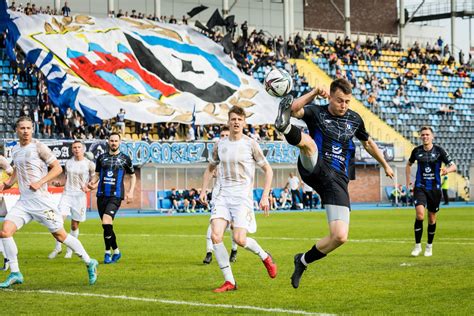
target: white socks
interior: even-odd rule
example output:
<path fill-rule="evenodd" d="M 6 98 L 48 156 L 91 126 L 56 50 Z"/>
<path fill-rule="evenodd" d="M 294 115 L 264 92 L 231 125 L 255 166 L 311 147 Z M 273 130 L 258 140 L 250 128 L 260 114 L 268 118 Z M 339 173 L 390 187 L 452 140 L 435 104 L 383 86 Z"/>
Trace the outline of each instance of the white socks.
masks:
<path fill-rule="evenodd" d="M 229 281 L 231 283 L 235 285 L 235 280 L 230 266 L 229 257 L 227 250 L 222 242 L 221 243 L 213 245 L 214 250 L 214 254 L 218 264 L 224 276 L 225 281 Z"/>
<path fill-rule="evenodd" d="M 213 251 L 213 245 L 211 237 L 211 231 L 212 233 L 211 225 L 209 225 L 208 228 L 206 238 L 206 252 L 208 253 Z"/>
<path fill-rule="evenodd" d="M 90 258 L 80 241 L 75 237 L 70 234 L 69 233 L 63 243 L 67 246 L 73 250 L 73 252 L 77 254 L 86 264 L 90 264 Z"/>
<path fill-rule="evenodd" d="M 264 260 L 268 257 L 268 253 L 266 253 L 261 247 L 253 238 L 247 237 L 246 240 L 246 244 L 244 248 L 256 254 L 257 255 L 262 259 L 260 260 Z"/>
<path fill-rule="evenodd" d="M 236 251 L 238 247 L 237 243 L 234 241 L 233 233 L 231 234 L 232 244 L 231 249 L 234 251 Z"/>
<path fill-rule="evenodd" d="M 0 239 L 2 241 L 4 249 L 5 257 L 8 259 L 10 267 L 10 271 L 13 272 L 19 272 L 19 266 L 17 257 L 18 253 L 18 249 L 14 240 L 13 237 L 8 237 L 10 238 L 6 238 Z"/>
<path fill-rule="evenodd" d="M 117 249 L 114 249 L 114 254 L 119 254 L 120 253 L 119 248 L 115 248 Z"/>
<path fill-rule="evenodd" d="M 62 243 L 56 240 L 55 248 L 54 250 L 59 253 L 60 252 L 62 251 Z"/>

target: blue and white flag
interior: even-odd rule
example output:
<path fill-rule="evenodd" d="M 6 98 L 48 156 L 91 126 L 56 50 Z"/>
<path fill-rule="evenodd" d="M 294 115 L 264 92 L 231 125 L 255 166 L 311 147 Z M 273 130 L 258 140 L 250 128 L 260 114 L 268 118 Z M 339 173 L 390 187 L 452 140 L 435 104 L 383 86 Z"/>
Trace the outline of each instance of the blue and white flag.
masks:
<path fill-rule="evenodd" d="M 49 94 L 54 104 L 64 110 L 69 107 L 82 113 L 89 123 L 115 117 L 121 108 L 125 109 L 127 119 L 148 123 L 173 121 L 177 122 L 201 124 L 218 124 L 227 122 L 228 110 L 235 104 L 246 109 L 249 124 L 260 124 L 273 123 L 276 117 L 278 100 L 268 95 L 258 81 L 242 73 L 224 52 L 222 47 L 190 27 L 128 18 L 113 19 L 109 18 L 100 19 L 84 15 L 77 15 L 69 17 L 42 15 L 27 16 L 21 13 L 2 10 L 0 5 L 0 22 L 3 29 L 8 29 L 8 48 L 18 46 L 25 52 L 28 62 L 33 63 L 41 70 L 47 80 Z"/>

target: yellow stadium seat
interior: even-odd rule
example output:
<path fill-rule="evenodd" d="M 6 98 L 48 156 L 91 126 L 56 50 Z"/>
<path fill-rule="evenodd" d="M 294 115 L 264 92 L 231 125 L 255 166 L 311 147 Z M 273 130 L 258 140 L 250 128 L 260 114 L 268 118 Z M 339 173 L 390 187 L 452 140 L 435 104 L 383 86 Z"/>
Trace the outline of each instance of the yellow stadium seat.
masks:
<path fill-rule="evenodd" d="M 132 133 L 132 140 L 140 140 L 140 138 L 138 134 L 134 133 L 133 135 Z"/>

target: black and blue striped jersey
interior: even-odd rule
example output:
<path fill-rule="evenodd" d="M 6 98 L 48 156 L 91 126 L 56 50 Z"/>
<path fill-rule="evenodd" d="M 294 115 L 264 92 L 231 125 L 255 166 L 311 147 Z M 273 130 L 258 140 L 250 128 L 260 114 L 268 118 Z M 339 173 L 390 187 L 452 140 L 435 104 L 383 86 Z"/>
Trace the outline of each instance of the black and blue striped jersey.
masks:
<path fill-rule="evenodd" d="M 125 173 L 130 174 L 134 174 L 134 168 L 130 157 L 120 152 L 116 155 L 112 155 L 107 152 L 98 157 L 96 163 L 96 170 L 99 174 L 99 183 L 97 193 L 97 197 L 117 197 L 124 200 L 124 179 Z"/>
<path fill-rule="evenodd" d="M 451 158 L 442 147 L 435 145 L 428 151 L 424 150 L 423 145 L 421 145 L 413 149 L 410 156 L 409 161 L 412 165 L 416 160 L 418 164 L 415 183 L 415 187 L 422 188 L 429 190 L 439 190 L 441 185 L 441 177 L 440 175 L 441 167 L 442 162 L 447 166 L 453 163 Z"/>
<path fill-rule="evenodd" d="M 359 114 L 349 109 L 343 116 L 334 116 L 328 110 L 328 105 L 324 106 L 311 105 L 304 108 L 304 115 L 302 119 L 307 125 L 310 135 L 316 143 L 320 157 L 324 165 L 347 177 L 350 177 L 351 162 L 355 152 L 355 145 L 352 139 L 354 136 L 362 141 L 367 141 L 369 137 L 362 119 Z"/>

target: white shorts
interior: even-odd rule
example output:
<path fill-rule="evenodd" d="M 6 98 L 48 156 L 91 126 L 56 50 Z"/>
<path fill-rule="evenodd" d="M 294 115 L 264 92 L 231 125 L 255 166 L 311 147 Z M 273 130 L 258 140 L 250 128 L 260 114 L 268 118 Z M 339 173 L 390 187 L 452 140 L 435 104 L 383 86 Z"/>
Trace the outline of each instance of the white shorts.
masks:
<path fill-rule="evenodd" d="M 222 218 L 226 220 L 230 223 L 232 222 L 234 228 L 244 228 L 250 233 L 256 233 L 257 227 L 253 207 L 253 203 L 252 199 L 248 198 L 236 197 L 225 197 L 221 195 L 215 198 L 212 208 L 210 220 L 217 218 Z"/>
<path fill-rule="evenodd" d="M 82 222 L 86 221 L 87 199 L 86 194 L 63 194 L 59 203 L 59 210 L 63 216 L 71 216 L 71 219 L 75 221 Z"/>
<path fill-rule="evenodd" d="M 8 213 L 4 219 L 14 223 L 18 230 L 24 225 L 28 224 L 32 219 L 43 225 L 52 233 L 56 232 L 63 229 L 63 219 L 52 197 L 48 196 L 44 196 L 44 197 L 26 200 L 19 200 Z"/>

